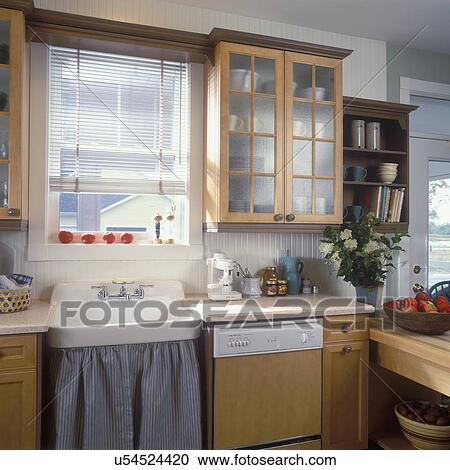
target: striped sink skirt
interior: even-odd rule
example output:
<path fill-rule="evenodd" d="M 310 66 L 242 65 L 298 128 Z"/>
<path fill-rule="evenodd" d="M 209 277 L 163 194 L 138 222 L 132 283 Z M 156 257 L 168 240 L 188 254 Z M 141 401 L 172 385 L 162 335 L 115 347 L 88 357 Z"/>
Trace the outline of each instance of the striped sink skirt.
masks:
<path fill-rule="evenodd" d="M 50 350 L 49 386 L 50 390 L 46 401 L 48 410 L 43 431 L 47 436 L 48 448 L 56 449 L 201 449 L 201 412 L 199 367 L 195 341 L 138 344 Z"/>

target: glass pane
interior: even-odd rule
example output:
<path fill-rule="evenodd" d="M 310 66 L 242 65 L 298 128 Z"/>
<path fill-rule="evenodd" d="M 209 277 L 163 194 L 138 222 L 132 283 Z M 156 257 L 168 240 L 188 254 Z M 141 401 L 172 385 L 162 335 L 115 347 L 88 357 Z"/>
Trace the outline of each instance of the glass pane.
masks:
<path fill-rule="evenodd" d="M 316 66 L 316 77 L 315 100 L 327 100 L 332 101 L 334 97 L 334 92 L 333 94 L 334 86 L 334 69 L 328 67 Z"/>
<path fill-rule="evenodd" d="M 312 105 L 309 103 L 298 102 L 294 102 L 293 107 L 293 136 L 300 136 L 311 137 L 312 133 Z"/>
<path fill-rule="evenodd" d="M 275 101 L 273 98 L 262 97 L 260 96 L 255 96 L 254 101 L 254 132 L 270 133 L 274 133 L 275 111 L 274 107 Z"/>
<path fill-rule="evenodd" d="M 293 169 L 294 175 L 305 175 L 307 176 L 312 175 L 312 141 L 294 140 L 293 143 Z"/>
<path fill-rule="evenodd" d="M 244 131 L 248 132 L 250 128 L 250 96 L 248 95 L 230 94 L 229 113 L 229 126 L 230 130 L 235 131 Z"/>
<path fill-rule="evenodd" d="M 9 64 L 9 37 L 10 23 L 6 21 L 0 21 L 0 64 Z"/>
<path fill-rule="evenodd" d="M 241 176 L 229 175 L 229 212 L 249 212 L 250 208 L 250 176 Z"/>
<path fill-rule="evenodd" d="M 429 161 L 429 218 L 428 285 L 430 287 L 439 282 L 450 280 L 450 161 Z M 401 212 L 396 214 L 396 220 L 402 220 Z"/>
<path fill-rule="evenodd" d="M 230 54 L 230 61 L 229 84 L 229 88 L 236 90 L 250 92 L 251 90 L 251 57 L 246 55 Z"/>
<path fill-rule="evenodd" d="M 269 173 L 274 173 L 275 169 L 275 138 L 270 137 L 254 136 L 254 160 L 253 164 L 254 172 Z"/>
<path fill-rule="evenodd" d="M 229 135 L 229 166 L 230 170 L 235 171 L 250 171 L 250 136 L 244 135 Z"/>
<path fill-rule="evenodd" d="M 274 177 L 258 176 L 254 176 L 254 213 L 274 213 Z"/>
<path fill-rule="evenodd" d="M 334 158 L 334 142 L 323 142 L 317 141 L 315 145 L 315 176 L 334 176 L 334 164 L 333 166 Z"/>
<path fill-rule="evenodd" d="M 315 123 L 315 138 L 334 138 L 333 105 L 328 105 L 316 104 Z"/>
<path fill-rule="evenodd" d="M 9 116 L 0 116 L 0 159 L 5 160 L 9 158 Z"/>
<path fill-rule="evenodd" d="M 0 70 L 0 111 L 4 112 L 9 110 L 9 70 L 5 69 Z"/>
<path fill-rule="evenodd" d="M 275 94 L 275 60 L 265 58 L 255 57 L 254 62 L 254 88 L 256 92 L 262 93 L 266 93 Z"/>
<path fill-rule="evenodd" d="M 312 99 L 312 65 L 295 63 L 293 65 L 293 96 L 295 97 Z"/>
<path fill-rule="evenodd" d="M 293 181 L 293 209 L 294 213 L 299 214 L 312 214 L 312 180 L 308 179 L 301 179 L 295 178 Z"/>
<path fill-rule="evenodd" d="M 316 214 L 334 214 L 334 199 L 333 194 L 334 180 L 322 180 L 316 179 Z"/>
<path fill-rule="evenodd" d="M 7 208 L 8 206 L 8 185 L 9 183 L 8 178 L 9 168 L 8 170 L 9 165 L 7 164 L 1 164 L 0 167 L 0 207 Z"/>
<path fill-rule="evenodd" d="M 445 135 L 450 135 L 450 100 L 441 99 L 417 96 L 412 95 L 410 101 L 412 105 L 420 106 L 419 108 L 410 114 L 410 130 L 414 132 L 427 133 Z"/>

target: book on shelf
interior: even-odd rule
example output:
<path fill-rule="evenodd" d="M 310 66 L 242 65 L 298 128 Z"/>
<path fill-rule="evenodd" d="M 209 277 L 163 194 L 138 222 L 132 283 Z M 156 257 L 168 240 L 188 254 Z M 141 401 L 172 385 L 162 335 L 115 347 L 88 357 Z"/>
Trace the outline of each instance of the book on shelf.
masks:
<path fill-rule="evenodd" d="M 378 186 L 363 192 L 359 197 L 359 202 L 364 209 L 366 213 L 373 212 L 381 222 L 394 223 L 400 222 L 401 218 L 402 209 L 405 193 L 405 188 L 400 188 L 396 189 L 383 186 Z"/>

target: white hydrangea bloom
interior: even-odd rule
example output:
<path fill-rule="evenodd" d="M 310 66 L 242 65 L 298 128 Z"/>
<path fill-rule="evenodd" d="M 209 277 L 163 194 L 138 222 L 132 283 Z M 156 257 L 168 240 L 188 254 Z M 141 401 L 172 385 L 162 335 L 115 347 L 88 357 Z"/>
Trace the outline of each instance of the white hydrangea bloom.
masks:
<path fill-rule="evenodd" d="M 372 237 L 374 238 L 372 239 L 379 240 L 382 236 L 382 234 L 378 232 L 373 232 Z"/>
<path fill-rule="evenodd" d="M 334 252 L 330 259 L 333 261 L 336 269 L 339 269 L 340 265 L 342 260 L 341 259 L 338 252 Z"/>
<path fill-rule="evenodd" d="M 332 243 L 322 242 L 319 247 L 321 254 L 322 252 L 325 256 L 333 252 L 334 246 Z"/>
<path fill-rule="evenodd" d="M 344 247 L 350 251 L 352 251 L 356 249 L 357 247 L 357 241 L 353 239 L 350 238 L 350 239 L 345 240 L 344 245 Z"/>
<path fill-rule="evenodd" d="M 364 246 L 363 251 L 368 254 L 372 253 L 377 250 L 379 249 L 379 243 L 373 240 L 371 240 Z"/>
<path fill-rule="evenodd" d="M 346 240 L 351 239 L 352 235 L 352 231 L 349 229 L 345 229 L 340 233 L 340 237 L 342 240 Z"/>

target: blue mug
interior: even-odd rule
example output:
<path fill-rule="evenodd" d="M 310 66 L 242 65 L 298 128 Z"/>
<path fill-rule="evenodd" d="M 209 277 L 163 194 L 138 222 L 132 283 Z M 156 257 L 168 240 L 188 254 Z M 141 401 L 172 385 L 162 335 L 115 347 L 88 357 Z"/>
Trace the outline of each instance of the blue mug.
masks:
<path fill-rule="evenodd" d="M 351 205 L 353 206 L 349 206 L 345 207 L 344 212 L 344 221 L 347 221 L 358 222 L 363 218 L 364 214 L 364 210 L 361 206 L 357 205 Z"/>
<path fill-rule="evenodd" d="M 359 182 L 363 182 L 367 176 L 367 171 L 365 168 L 356 166 L 345 166 L 344 169 L 344 180 L 349 181 Z"/>

